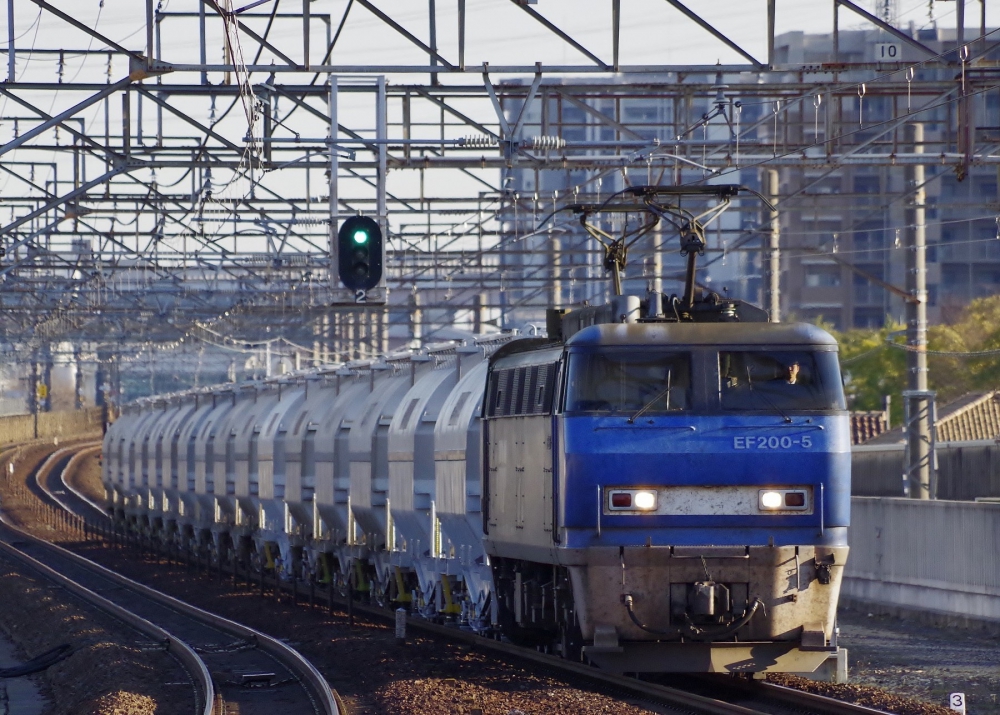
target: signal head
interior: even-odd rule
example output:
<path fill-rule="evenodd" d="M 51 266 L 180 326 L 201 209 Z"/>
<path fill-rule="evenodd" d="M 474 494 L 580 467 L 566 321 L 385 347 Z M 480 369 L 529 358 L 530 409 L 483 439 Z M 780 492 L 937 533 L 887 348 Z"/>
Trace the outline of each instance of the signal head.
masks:
<path fill-rule="evenodd" d="M 350 290 L 369 290 L 378 285 L 382 277 L 383 255 L 384 251 L 382 231 L 375 219 L 365 216 L 352 216 L 342 224 L 338 233 L 338 274 L 343 285 Z"/>

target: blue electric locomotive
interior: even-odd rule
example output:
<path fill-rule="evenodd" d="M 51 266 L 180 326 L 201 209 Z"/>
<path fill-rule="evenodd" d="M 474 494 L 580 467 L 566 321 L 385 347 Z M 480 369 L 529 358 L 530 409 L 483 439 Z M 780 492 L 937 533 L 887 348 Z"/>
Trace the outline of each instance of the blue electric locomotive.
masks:
<path fill-rule="evenodd" d="M 563 317 L 563 341 L 519 340 L 493 354 L 484 406 L 484 543 L 491 560 L 500 626 L 513 641 L 551 645 L 568 657 L 581 656 L 610 670 L 640 672 L 811 672 L 836 651 L 836 606 L 848 545 L 850 466 L 848 421 L 834 338 L 814 325 L 758 323 L 762 312 L 736 302 L 721 304 L 717 297 L 699 303 L 701 322 L 632 321 L 580 326 L 597 320 L 595 314 Z"/>
<path fill-rule="evenodd" d="M 700 187 L 632 187 L 598 206 L 570 206 L 605 249 L 614 295 L 608 305 L 550 311 L 546 337 L 481 336 L 257 383 L 195 391 L 134 405 L 106 433 L 104 478 L 112 511 L 122 523 L 200 555 L 240 561 L 287 578 L 317 579 L 364 597 L 491 631 L 612 670 L 638 672 L 812 672 L 836 651 L 836 606 L 847 549 L 850 467 L 848 425 L 834 339 L 815 325 L 770 323 L 761 309 L 697 289 L 695 258 L 705 249 L 704 228 L 743 187 L 715 185 Z M 676 226 L 688 261 L 683 297 L 624 295 L 623 276 L 628 249 L 664 220 Z M 615 237 L 587 218 L 609 212 L 627 215 Z M 707 198 L 722 202 L 697 216 L 679 204 Z"/>

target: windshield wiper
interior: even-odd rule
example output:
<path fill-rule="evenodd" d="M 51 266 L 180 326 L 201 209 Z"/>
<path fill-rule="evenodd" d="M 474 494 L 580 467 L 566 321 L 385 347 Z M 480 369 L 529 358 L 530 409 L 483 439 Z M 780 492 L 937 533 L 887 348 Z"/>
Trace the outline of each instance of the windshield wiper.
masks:
<path fill-rule="evenodd" d="M 669 412 L 669 396 L 671 389 L 672 370 L 668 369 L 667 376 L 667 384 L 665 389 L 658 393 L 646 403 L 626 421 L 630 424 L 633 424 L 635 420 L 643 414 L 654 404 L 665 395 L 667 396 L 666 407 Z"/>
<path fill-rule="evenodd" d="M 750 375 L 751 371 L 750 366 L 747 366 L 746 369 L 748 385 L 750 392 L 761 396 L 766 401 L 769 406 L 781 415 L 786 423 L 791 423 L 792 419 L 781 410 L 775 403 L 770 400 L 765 393 L 754 390 L 752 380 Z"/>

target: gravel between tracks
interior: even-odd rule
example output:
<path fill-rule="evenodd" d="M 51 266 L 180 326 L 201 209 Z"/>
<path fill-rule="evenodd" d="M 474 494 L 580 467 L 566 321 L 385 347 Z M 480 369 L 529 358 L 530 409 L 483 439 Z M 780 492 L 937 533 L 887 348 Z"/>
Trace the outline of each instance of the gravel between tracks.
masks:
<path fill-rule="evenodd" d="M 105 500 L 105 492 L 101 479 L 101 458 L 99 454 L 95 454 L 87 458 L 83 459 L 72 473 L 66 475 L 66 481 L 72 486 L 93 501 L 99 504 Z"/>
<path fill-rule="evenodd" d="M 392 628 L 358 615 L 352 629 L 343 613 L 327 614 L 324 609 L 296 607 L 287 602 L 263 604 L 254 588 L 232 592 L 227 584 L 176 566 L 158 565 L 96 545 L 80 546 L 79 552 L 133 579 L 139 580 L 188 602 L 263 631 L 288 642 L 314 663 L 347 703 L 351 715 L 456 714 L 508 715 L 512 713 L 594 714 L 617 713 L 624 715 L 663 712 L 659 709 L 625 704 L 622 700 L 570 683 L 564 675 L 547 673 L 541 668 L 511 660 L 496 660 L 496 655 L 413 632 L 406 646 L 397 646 Z"/>
<path fill-rule="evenodd" d="M 139 650 L 137 634 L 112 619 L 84 606 L 60 589 L 32 575 L 0 555 L 0 627 L 17 646 L 25 660 L 67 642 L 77 649 L 71 656 L 45 671 L 44 683 L 49 699 L 48 715 L 188 715 L 193 709 L 193 690 L 180 666 L 164 652 Z M 164 685 L 166 678 L 181 685 Z"/>
<path fill-rule="evenodd" d="M 0 626 L 18 648 L 22 657 L 27 659 L 63 643 L 69 643 L 78 649 L 70 657 L 44 672 L 44 687 L 49 697 L 48 715 L 189 715 L 194 706 L 193 691 L 187 676 L 173 658 L 161 652 L 140 650 L 138 633 L 67 595 L 62 590 L 32 575 L 22 567 L 0 557 Z M 22 489 L 13 489 L 14 484 L 24 485 L 24 477 L 35 470 L 57 446 L 45 442 L 31 444 L 5 453 L 0 460 L 0 468 L 5 472 L 12 457 L 15 465 L 14 479 L 0 479 L 0 501 L 5 516 L 37 536 L 68 545 L 76 541 L 76 535 L 39 520 L 44 513 L 31 494 Z M 168 682 L 184 683 L 180 685 L 163 685 Z M 60 446 L 74 443 L 63 441 Z"/>
<path fill-rule="evenodd" d="M 343 613 L 326 614 L 326 609 L 294 607 L 288 602 L 263 606 L 255 587 L 232 593 L 228 580 L 224 583 L 177 566 L 158 565 L 94 543 L 65 545 L 123 574 L 193 604 L 286 640 L 315 664 L 344 699 L 351 715 L 457 715 L 505 715 L 523 713 L 639 715 L 666 712 L 663 708 L 635 704 L 568 682 L 566 676 L 515 660 L 497 661 L 494 654 L 413 632 L 406 646 L 396 645 L 394 631 L 385 624 L 359 616 L 351 629 Z M 76 474 L 67 475 L 69 482 L 89 495 L 98 492 L 100 475 L 96 456 L 83 460 Z"/>
<path fill-rule="evenodd" d="M 244 589 L 238 593 L 183 568 L 143 562 L 122 553 L 93 545 L 80 548 L 98 561 L 185 600 L 286 639 L 317 665 L 348 703 L 352 715 L 453 714 L 509 715 L 515 713 L 624 713 L 659 712 L 653 705 L 631 704 L 566 682 L 566 676 L 544 674 L 539 668 L 513 660 L 496 662 L 494 655 L 420 635 L 403 647 L 397 646 L 389 627 L 358 617 L 355 628 L 349 629 L 342 613 L 327 616 L 321 609 L 313 610 L 270 602 L 265 608 L 255 589 Z M 774 681 L 905 715 L 937 715 L 950 712 L 942 706 L 949 692 L 961 691 L 969 696 L 969 714 L 1000 714 L 991 695 L 1000 692 L 1000 657 L 994 640 L 964 631 L 931 628 L 893 618 L 872 617 L 848 611 L 841 615 L 842 643 L 850 649 L 851 685 L 818 684 L 789 676 L 775 676 Z M 84 461 L 73 482 L 92 494 L 101 494 L 97 456 Z"/>
<path fill-rule="evenodd" d="M 838 617 L 843 641 L 850 649 L 851 680 L 856 683 L 889 689 L 934 703 L 945 705 L 949 692 L 965 692 L 967 699 L 967 712 L 971 715 L 1000 715 L 1000 638 L 984 635 L 972 629 L 932 627 L 915 621 L 889 616 L 868 615 L 866 611 L 842 610 Z"/>

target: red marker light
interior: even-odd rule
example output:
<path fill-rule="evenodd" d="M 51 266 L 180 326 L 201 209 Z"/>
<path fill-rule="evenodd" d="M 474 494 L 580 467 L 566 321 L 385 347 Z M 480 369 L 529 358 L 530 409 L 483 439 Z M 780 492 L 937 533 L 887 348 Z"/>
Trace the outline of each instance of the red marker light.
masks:
<path fill-rule="evenodd" d="M 786 507 L 805 507 L 805 494 L 802 492 L 786 492 L 784 495 L 784 503 Z"/>
<path fill-rule="evenodd" d="M 632 505 L 632 494 L 625 492 L 618 492 L 616 493 L 612 493 L 611 498 L 611 506 L 614 508 L 630 508 Z"/>

